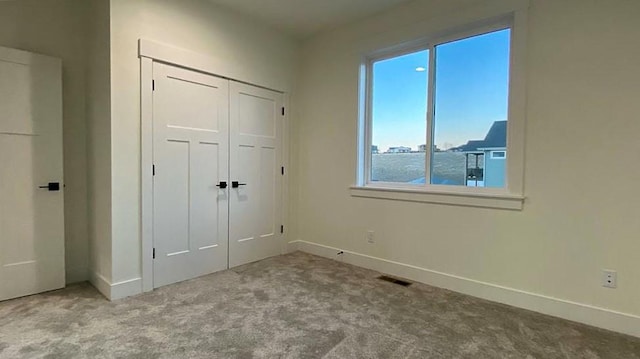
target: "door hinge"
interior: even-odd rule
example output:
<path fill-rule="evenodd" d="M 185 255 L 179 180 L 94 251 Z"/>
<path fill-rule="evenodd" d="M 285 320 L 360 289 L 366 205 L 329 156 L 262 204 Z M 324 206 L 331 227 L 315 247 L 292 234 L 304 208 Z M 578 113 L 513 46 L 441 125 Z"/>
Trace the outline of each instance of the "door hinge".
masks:
<path fill-rule="evenodd" d="M 285 175 L 285 168 L 283 165 L 281 168 L 281 174 L 284 175 Z"/>
<path fill-rule="evenodd" d="M 280 232 L 282 235 L 284 232 L 284 225 L 281 225 Z"/>
<path fill-rule="evenodd" d="M 155 80 L 152 80 L 152 91 L 155 91 Z"/>
<path fill-rule="evenodd" d="M 153 253 L 152 256 L 154 260 L 156 257 L 156 250 L 157 249 L 153 248 Z"/>
<path fill-rule="evenodd" d="M 155 176 L 156 171 L 155 170 L 155 165 L 152 165 L 152 176 Z"/>
<path fill-rule="evenodd" d="M 285 107 L 282 107 L 281 111 L 282 109 L 282 116 L 285 116 Z"/>

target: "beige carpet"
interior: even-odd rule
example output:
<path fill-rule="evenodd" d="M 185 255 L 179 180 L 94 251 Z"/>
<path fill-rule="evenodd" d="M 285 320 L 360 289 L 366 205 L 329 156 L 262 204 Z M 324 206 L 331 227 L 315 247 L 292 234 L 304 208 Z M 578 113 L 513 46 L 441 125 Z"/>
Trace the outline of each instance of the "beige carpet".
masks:
<path fill-rule="evenodd" d="M 88 284 L 75 285 L 63 290 L 0 303 L 0 358 L 415 358 L 604 358 L 627 359 L 640 358 L 640 339 L 629 337 L 419 284 L 407 288 L 377 279 L 378 273 L 302 253 L 294 253 L 162 288 L 150 293 L 110 303 L 104 299 Z"/>

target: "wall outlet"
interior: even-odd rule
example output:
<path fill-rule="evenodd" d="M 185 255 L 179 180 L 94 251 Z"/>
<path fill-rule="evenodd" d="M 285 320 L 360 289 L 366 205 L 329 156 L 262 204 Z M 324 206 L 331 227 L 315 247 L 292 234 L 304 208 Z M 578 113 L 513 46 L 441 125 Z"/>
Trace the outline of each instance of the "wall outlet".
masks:
<path fill-rule="evenodd" d="M 602 285 L 603 287 L 612 288 L 617 288 L 617 272 L 612 270 L 602 270 Z"/>
<path fill-rule="evenodd" d="M 371 231 L 367 231 L 366 236 L 367 243 L 372 244 L 376 243 L 375 242 L 375 232 L 370 230 Z"/>

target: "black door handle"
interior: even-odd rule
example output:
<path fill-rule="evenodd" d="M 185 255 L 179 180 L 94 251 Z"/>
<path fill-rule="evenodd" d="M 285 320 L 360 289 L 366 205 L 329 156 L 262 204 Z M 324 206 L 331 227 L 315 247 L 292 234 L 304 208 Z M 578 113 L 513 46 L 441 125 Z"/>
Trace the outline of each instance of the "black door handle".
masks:
<path fill-rule="evenodd" d="M 60 184 L 57 182 L 51 182 L 44 186 L 40 186 L 38 187 L 42 189 L 46 189 L 49 191 L 59 191 L 60 189 Z"/>
<path fill-rule="evenodd" d="M 227 187 L 227 183 L 226 181 L 222 181 L 217 185 L 216 186 L 222 189 L 228 188 Z"/>
<path fill-rule="evenodd" d="M 232 188 L 237 188 L 241 186 L 245 186 L 248 184 L 244 183 L 240 183 L 237 181 L 232 181 Z"/>

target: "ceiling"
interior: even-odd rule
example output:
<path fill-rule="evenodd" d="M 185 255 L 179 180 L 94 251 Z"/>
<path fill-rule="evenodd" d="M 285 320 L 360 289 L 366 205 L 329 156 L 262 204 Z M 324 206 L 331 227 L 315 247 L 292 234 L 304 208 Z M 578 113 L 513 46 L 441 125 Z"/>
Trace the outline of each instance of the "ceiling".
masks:
<path fill-rule="evenodd" d="M 215 3 L 245 14 L 257 19 L 297 38 L 303 38 L 308 37 L 320 31 L 334 27 L 370 16 L 399 4 L 407 2 L 410 0 L 209 0 Z"/>

